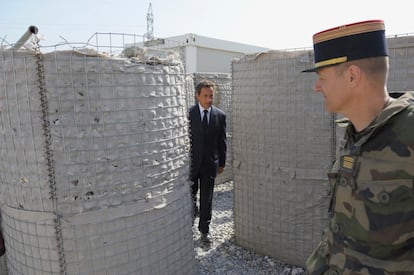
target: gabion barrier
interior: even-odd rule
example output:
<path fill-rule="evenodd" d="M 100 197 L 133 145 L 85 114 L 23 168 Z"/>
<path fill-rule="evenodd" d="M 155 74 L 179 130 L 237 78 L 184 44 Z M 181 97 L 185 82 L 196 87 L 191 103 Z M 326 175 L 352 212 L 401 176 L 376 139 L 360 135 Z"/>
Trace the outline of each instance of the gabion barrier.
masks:
<path fill-rule="evenodd" d="M 234 202 L 235 232 L 237 244 L 295 265 L 303 266 L 307 257 L 321 238 L 323 230 L 327 223 L 328 181 L 326 177 L 326 172 L 335 154 L 335 137 L 334 117 L 324 111 L 323 98 L 311 90 L 313 78 L 312 74 L 303 75 L 299 71 L 313 60 L 307 51 L 279 52 L 275 51 L 256 55 L 249 55 L 233 62 L 233 142 Z"/>
<path fill-rule="evenodd" d="M 149 58 L 141 53 L 127 58 L 110 54 L 114 49 L 112 44 L 110 48 L 100 47 L 65 50 L 57 49 L 51 52 L 2 50 L 0 54 L 0 108 L 1 134 L 0 144 L 2 192 L 1 208 L 3 232 L 6 243 L 8 268 L 11 274 L 195 274 L 195 260 L 191 221 L 191 202 L 188 178 L 188 131 L 186 109 L 185 73 L 182 64 L 175 57 Z"/>

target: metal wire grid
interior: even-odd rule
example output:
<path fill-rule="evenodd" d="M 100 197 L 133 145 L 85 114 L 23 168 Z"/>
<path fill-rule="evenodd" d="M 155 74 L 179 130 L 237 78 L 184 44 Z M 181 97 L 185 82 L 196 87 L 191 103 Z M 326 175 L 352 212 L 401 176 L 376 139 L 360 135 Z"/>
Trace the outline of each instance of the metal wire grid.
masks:
<path fill-rule="evenodd" d="M 3 202 L 16 208 L 24 208 L 24 205 L 30 205 L 30 209 L 40 211 L 53 211 L 52 203 L 49 199 L 47 170 L 45 158 L 40 157 L 43 155 L 44 143 L 41 118 L 40 103 L 38 93 L 36 69 L 36 59 L 34 54 L 26 54 L 9 51 L 2 51 L 1 84 L 1 110 L 0 117 L 2 134 L 0 153 L 3 160 L 0 166 L 2 179 L 4 183 Z M 10 164 L 13 164 L 14 168 L 10 170 Z M 8 194 L 17 194 L 12 196 Z"/>
<path fill-rule="evenodd" d="M 174 193 L 169 194 L 168 205 L 158 210 L 140 208 L 122 212 L 117 209 L 113 209 L 111 215 L 103 211 L 96 213 L 84 213 L 85 217 L 70 217 L 62 219 L 62 232 L 65 251 L 65 274 L 175 274 L 179 273 L 192 274 L 195 267 L 192 242 L 192 234 L 188 230 L 188 225 L 191 221 L 176 215 L 177 211 L 184 212 L 190 211 L 190 198 L 184 199 L 185 205 L 182 202 L 186 195 L 176 193 L 189 192 L 186 188 Z M 60 274 L 59 252 L 56 248 L 53 214 L 43 212 L 34 213 L 30 211 L 25 211 L 8 208 L 3 210 L 5 237 L 12 246 L 8 247 L 8 266 L 12 274 Z"/>
<path fill-rule="evenodd" d="M 388 91 L 392 93 L 397 92 L 414 91 L 414 36 L 401 36 L 397 37 L 392 37 L 387 39 L 389 51 L 390 69 L 388 80 Z"/>
<path fill-rule="evenodd" d="M 49 212 L 37 212 L 21 210 L 2 205 L 2 222 L 3 234 L 5 239 L 7 252 L 7 264 L 10 274 L 61 274 L 60 258 L 58 244 L 56 240 L 55 221 L 55 215 Z"/>
<path fill-rule="evenodd" d="M 82 206 L 94 209 L 102 207 L 94 198 L 104 201 L 108 206 L 145 199 L 150 195 L 162 193 L 180 173 L 180 168 L 186 165 L 187 160 L 186 149 L 187 126 L 185 118 L 184 83 L 183 74 L 170 66 L 145 68 L 141 66 L 132 66 L 128 68 L 118 67 L 113 60 L 87 59 L 81 62 L 90 65 L 90 70 L 81 69 L 74 73 L 74 56 L 68 59 L 62 58 L 58 62 L 69 64 L 61 69 L 71 66 L 72 72 L 63 71 L 48 77 L 58 79 L 59 86 L 49 87 L 50 91 L 58 91 L 49 98 L 51 110 L 62 110 L 62 112 L 50 115 L 52 123 L 51 130 L 53 134 L 54 144 L 58 144 L 59 138 L 64 137 L 63 150 L 54 150 L 63 153 L 54 157 L 66 165 L 56 168 L 56 174 L 64 177 L 67 183 L 62 188 L 69 193 L 62 192 L 65 196 L 61 197 L 61 211 L 68 211 L 69 206 L 81 207 L 70 212 L 83 212 Z M 82 78 L 78 79 L 79 74 Z"/>
<path fill-rule="evenodd" d="M 24 253 L 29 247 L 32 251 L 42 248 L 33 242 L 26 243 L 25 238 L 39 232 L 19 232 L 24 227 L 32 228 L 38 226 L 40 222 L 20 219 L 32 211 L 52 213 L 44 148 L 44 136 L 40 130 L 41 118 L 35 69 L 35 60 L 31 52 L 2 51 L 2 94 L 6 100 L 2 101 L 6 110 L 1 116 L 4 137 L 1 148 L 2 155 L 8 162 L 2 164 L 2 178 L 7 188 L 3 195 L 6 199 L 5 207 L 21 211 L 19 218 L 9 214 L 3 222 L 6 234 L 9 238 L 6 242 L 11 271 L 19 274 L 21 268 L 28 267 L 22 274 L 35 274 L 41 271 L 55 273 L 54 258 L 49 256 L 56 252 L 59 260 L 64 262 L 66 270 L 83 273 L 82 268 L 75 271 L 72 266 L 93 266 L 86 270 L 91 273 L 104 271 L 93 262 L 105 262 L 106 270 L 121 270 L 126 274 L 155 267 L 152 258 L 163 251 L 170 251 L 169 244 L 173 245 L 182 257 L 167 253 L 161 256 L 167 262 L 174 262 L 173 267 L 188 271 L 193 270 L 193 254 L 191 234 L 190 209 L 181 204 L 175 207 L 178 212 L 171 211 L 167 213 L 170 203 L 166 198 L 171 197 L 178 203 L 190 205 L 184 198 L 190 196 L 187 187 L 187 153 L 188 149 L 184 74 L 180 61 L 164 64 L 158 60 L 148 65 L 148 61 L 132 60 L 114 57 L 114 47 L 110 46 L 110 56 L 99 53 L 100 47 L 93 51 L 56 51 L 43 55 L 44 73 L 47 96 L 51 138 L 50 142 L 55 165 L 56 191 L 58 212 L 62 222 L 68 217 L 109 210 L 113 207 L 124 207 L 143 202 L 154 207 L 145 211 L 147 217 L 159 213 L 180 221 L 168 225 L 169 231 L 157 230 L 138 237 L 158 244 L 158 247 L 141 246 L 141 242 L 121 240 L 131 246 L 130 251 L 121 250 L 117 237 L 113 239 L 112 248 L 119 248 L 119 254 L 128 257 L 127 253 L 139 251 L 143 258 L 146 254 L 148 264 L 135 265 L 135 261 L 125 265 L 120 264 L 119 256 L 98 258 L 86 257 L 84 253 L 97 256 L 99 246 L 77 247 L 73 249 L 72 244 L 83 240 L 79 244 L 91 242 L 92 234 L 80 226 L 68 223 L 61 224 L 65 251 L 53 247 L 52 239 L 56 240 L 55 220 L 51 219 L 46 231 L 51 240 L 44 239 L 51 251 L 46 263 L 34 253 Z M 128 218 L 120 218 L 116 221 L 105 215 L 95 224 L 85 224 L 96 233 L 101 228 L 108 230 L 114 222 L 128 223 Z M 148 222 L 148 228 L 152 228 L 151 221 L 135 219 L 135 223 L 129 227 Z M 134 208 L 136 212 L 128 215 L 142 218 L 139 208 Z M 166 269 L 159 266 L 160 274 L 165 274 Z M 76 261 L 84 260 L 87 264 L 83 265 Z M 170 194 L 177 194 L 178 199 Z M 186 233 L 185 224 L 189 225 Z"/>

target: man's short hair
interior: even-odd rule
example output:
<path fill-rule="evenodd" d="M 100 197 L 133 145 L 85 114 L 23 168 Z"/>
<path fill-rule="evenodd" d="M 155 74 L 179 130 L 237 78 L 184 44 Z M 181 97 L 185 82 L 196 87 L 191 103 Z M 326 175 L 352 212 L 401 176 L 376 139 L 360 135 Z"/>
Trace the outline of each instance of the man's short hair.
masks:
<path fill-rule="evenodd" d="M 207 80 L 202 80 L 196 85 L 195 90 L 197 94 L 200 94 L 202 88 L 210 88 L 215 89 L 215 83 L 213 81 Z"/>

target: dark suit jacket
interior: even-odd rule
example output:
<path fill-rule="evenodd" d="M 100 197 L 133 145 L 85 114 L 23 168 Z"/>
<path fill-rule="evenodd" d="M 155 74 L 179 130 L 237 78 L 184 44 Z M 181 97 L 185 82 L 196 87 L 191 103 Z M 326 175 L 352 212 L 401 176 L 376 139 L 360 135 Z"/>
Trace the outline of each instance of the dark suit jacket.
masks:
<path fill-rule="evenodd" d="M 208 128 L 205 139 L 202 127 L 199 105 L 197 104 L 191 107 L 189 111 L 190 131 L 190 141 L 191 149 L 190 153 L 191 159 L 190 175 L 192 180 L 194 180 L 200 172 L 201 175 L 207 175 L 213 178 L 217 177 L 217 170 L 219 166 L 224 168 L 226 161 L 226 115 L 223 111 L 212 105 Z"/>

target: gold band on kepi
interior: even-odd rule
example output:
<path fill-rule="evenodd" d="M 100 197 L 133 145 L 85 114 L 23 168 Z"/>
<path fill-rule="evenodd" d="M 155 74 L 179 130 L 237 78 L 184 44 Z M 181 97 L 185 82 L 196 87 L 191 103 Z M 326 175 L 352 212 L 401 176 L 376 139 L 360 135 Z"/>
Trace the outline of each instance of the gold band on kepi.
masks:
<path fill-rule="evenodd" d="M 369 20 L 336 27 L 317 33 L 313 36 L 315 67 L 310 69 L 303 70 L 302 72 L 314 72 L 324 67 L 331 66 L 350 61 L 365 58 L 381 56 L 388 56 L 388 50 L 385 35 L 385 25 L 383 20 Z"/>

